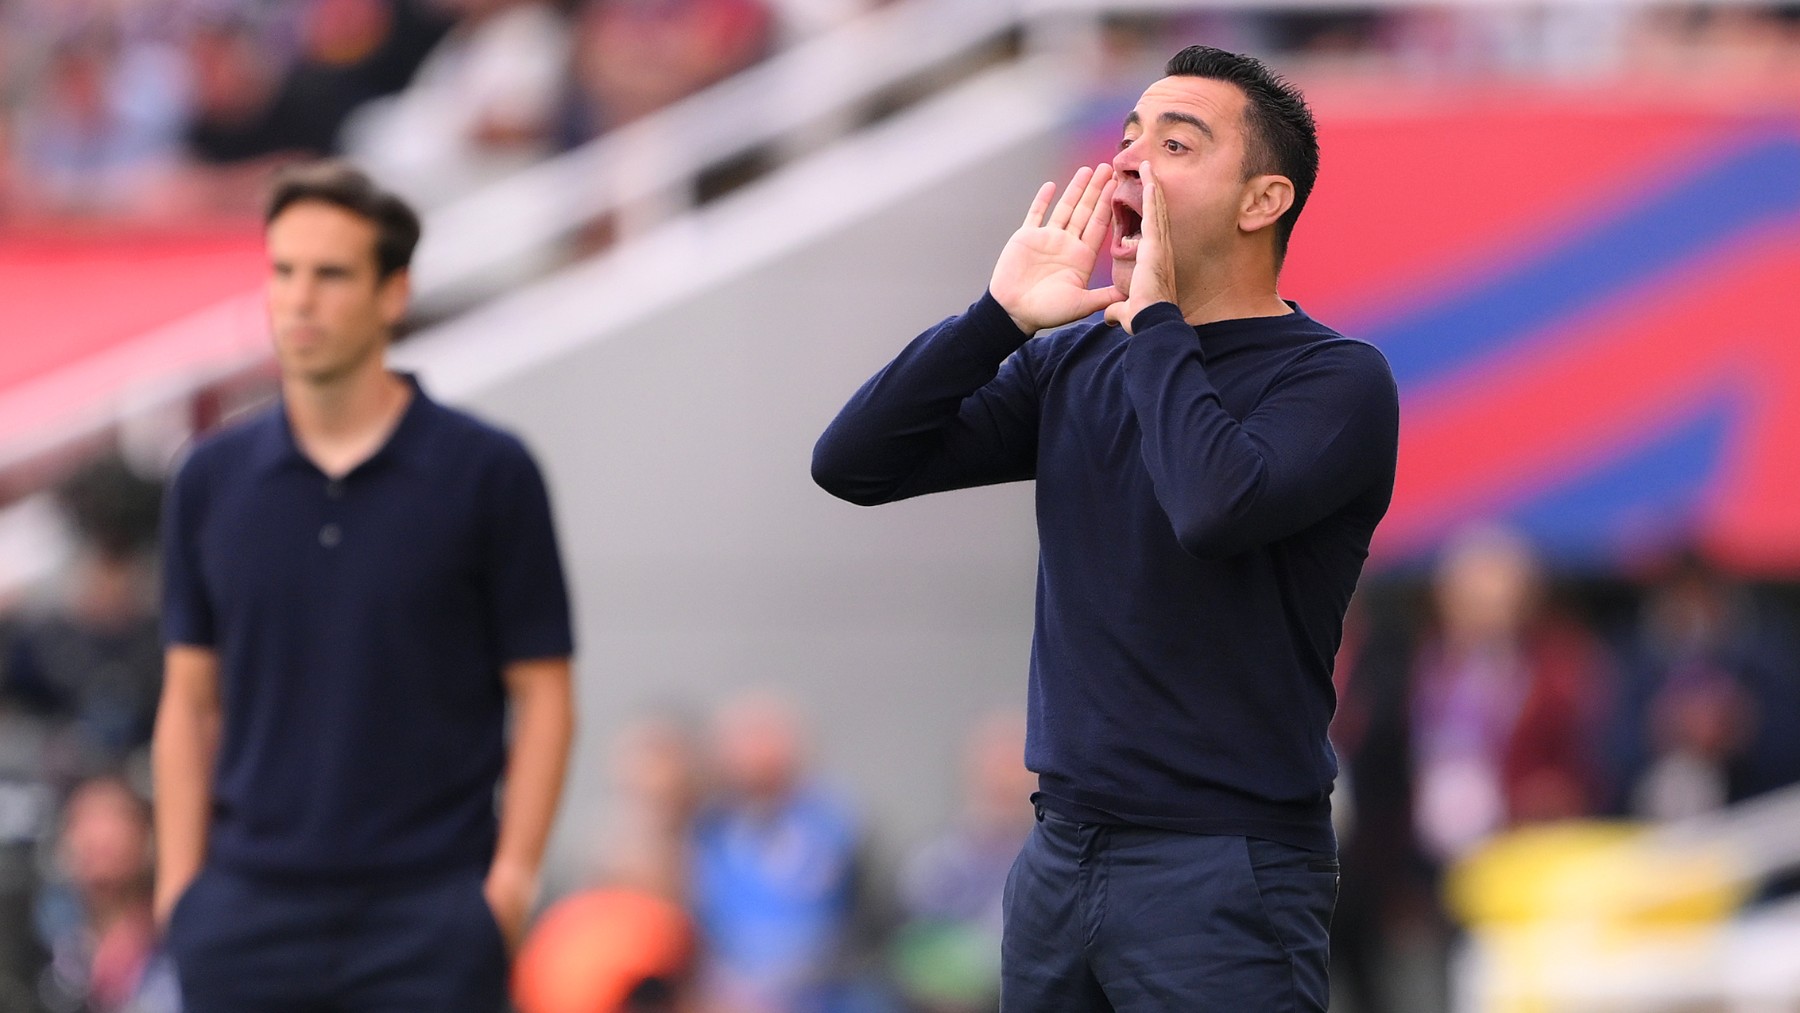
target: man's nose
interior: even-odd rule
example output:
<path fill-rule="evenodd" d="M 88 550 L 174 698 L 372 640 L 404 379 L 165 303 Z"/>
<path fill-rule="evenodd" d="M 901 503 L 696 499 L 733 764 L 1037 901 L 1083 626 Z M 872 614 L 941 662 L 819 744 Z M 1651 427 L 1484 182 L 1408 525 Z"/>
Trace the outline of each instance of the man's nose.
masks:
<path fill-rule="evenodd" d="M 1127 177 L 1135 180 L 1138 176 L 1138 166 L 1143 162 L 1143 156 L 1139 147 L 1139 142 L 1134 141 L 1120 149 L 1112 161 L 1116 176 Z"/>
<path fill-rule="evenodd" d="M 288 315 L 304 317 L 310 315 L 316 295 L 313 287 L 304 281 L 297 280 L 287 284 L 276 286 L 271 302 L 281 311 Z"/>
<path fill-rule="evenodd" d="M 317 298 L 317 285 L 310 279 L 301 279 L 295 284 L 292 294 L 292 304 L 295 309 L 304 312 L 311 308 Z"/>

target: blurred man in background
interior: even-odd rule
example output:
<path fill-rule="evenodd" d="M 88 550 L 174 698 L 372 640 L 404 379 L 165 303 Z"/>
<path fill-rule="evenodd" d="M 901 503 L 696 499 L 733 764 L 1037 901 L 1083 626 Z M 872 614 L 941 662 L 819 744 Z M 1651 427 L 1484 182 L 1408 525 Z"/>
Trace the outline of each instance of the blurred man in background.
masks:
<path fill-rule="evenodd" d="M 1759 607 L 1748 589 L 1694 553 L 1670 562 L 1650 587 L 1624 656 L 1623 675 L 1607 738 L 1612 769 L 1613 808 L 1630 815 L 1654 819 L 1679 819 L 1699 815 L 1800 781 L 1800 658 L 1787 617 Z"/>
<path fill-rule="evenodd" d="M 573 107 L 567 115 L 571 143 L 579 143 L 644 116 L 727 77 L 765 56 L 772 44 L 774 20 L 768 5 L 758 0 L 590 0 L 579 9 L 573 63 Z"/>
<path fill-rule="evenodd" d="M 79 1009 L 89 1013 L 179 1013 L 182 1007 L 171 967 L 159 949 L 152 915 L 150 806 L 124 781 L 114 777 L 99 777 L 81 783 L 66 804 L 54 878 L 40 898 L 38 920 L 53 961 L 40 986 L 52 1009 Z"/>
<path fill-rule="evenodd" d="M 634 720 L 613 739 L 612 768 L 616 802 L 614 814 L 607 820 L 599 857 L 600 882 L 639 890 L 683 904 L 689 893 L 690 849 L 694 817 L 706 797 L 708 773 L 697 735 L 681 717 L 659 713 Z"/>
<path fill-rule="evenodd" d="M 694 922 L 686 907 L 694 817 L 705 790 L 704 760 L 696 731 L 677 713 L 652 713 L 635 718 L 612 739 L 610 767 L 616 803 L 600 840 L 595 884 L 562 897 L 539 916 L 520 951 L 514 975 L 513 998 L 521 1013 L 642 1013 L 695 1010 L 693 981 L 697 952 Z"/>
<path fill-rule="evenodd" d="M 56 498 L 76 538 L 77 552 L 63 591 L 51 608 L 24 619 L 0 670 L 0 706 L 12 705 L 35 720 L 45 738 L 37 775 L 60 796 L 81 779 L 140 763 L 149 740 L 162 673 L 150 550 L 154 547 L 161 490 L 159 482 L 137 475 L 123 460 L 108 456 L 84 465 L 60 485 Z"/>
<path fill-rule="evenodd" d="M 39 48 L 44 62 L 24 81 L 12 147 L 18 168 L 16 201 L 28 213 L 73 216 L 130 216 L 142 212 L 167 185 L 179 162 L 181 121 L 187 98 L 180 53 L 142 24 L 127 24 L 83 4 L 41 11 Z M 21 49 L 21 56 L 38 56 Z"/>
<path fill-rule="evenodd" d="M 1432 862 L 1447 866 L 1503 830 L 1527 824 L 1593 816 L 1600 812 L 1605 790 L 1601 731 L 1612 694 L 1613 666 L 1600 640 L 1583 626 L 1558 614 L 1545 600 L 1544 579 L 1535 553 L 1523 537 L 1504 528 L 1479 526 L 1460 533 L 1443 551 L 1434 578 L 1435 626 L 1414 655 L 1410 701 L 1415 824 L 1419 842 Z"/>
<path fill-rule="evenodd" d="M 719 793 L 700 813 L 693 830 L 691 902 L 704 944 L 701 987 L 708 1008 L 746 1013 L 796 1013 L 803 1010 L 840 1009 L 844 967 L 852 953 L 861 835 L 848 806 L 812 776 L 800 718 L 788 704 L 770 697 L 754 696 L 732 702 L 715 720 L 714 750 L 718 767 Z"/>
<path fill-rule="evenodd" d="M 902 869 L 898 897 L 905 922 L 894 944 L 894 961 L 899 982 L 914 1005 L 931 1013 L 985 1013 L 998 1007 L 1004 886 L 1010 869 L 1036 822 L 1027 800 L 1036 781 L 1021 761 L 1026 743 L 1024 715 L 1008 712 L 990 715 L 969 732 L 963 749 L 962 808 L 955 823 L 918 850 Z"/>
<path fill-rule="evenodd" d="M 409 260 L 420 231 L 414 212 L 353 168 L 329 162 L 293 170 L 277 183 L 267 214 L 268 302 L 283 387 L 278 405 L 197 445 L 173 481 L 165 517 L 165 683 L 154 748 L 159 855 L 157 906 L 190 1010 L 498 1010 L 505 1003 L 507 959 L 533 900 L 572 736 L 569 609 L 545 487 L 533 460 L 516 438 L 430 400 L 412 377 L 387 371 L 384 352 L 407 306 Z M 496 820 L 495 785 L 505 780 Z"/>
<path fill-rule="evenodd" d="M 1046 183 L 1000 256 L 986 294 L 965 313 L 922 335 L 858 392 L 817 444 L 813 475 L 826 490 L 860 505 L 946 490 L 1036 477 L 1041 550 L 1026 762 L 1039 776 L 1038 825 L 1011 873 L 1003 951 L 1004 1010 L 1326 1009 L 1328 929 L 1338 881 L 1329 797 L 1336 770 L 1326 731 L 1333 711 L 1332 666 L 1346 608 L 1393 488 L 1398 437 L 1397 389 L 1382 354 L 1315 321 L 1276 291 L 1289 234 L 1317 176 L 1318 148 L 1313 116 L 1298 92 L 1255 60 L 1198 45 L 1176 55 L 1126 118 L 1113 162 L 1079 170 L 1055 207 Z M 1086 288 L 1112 224 L 1113 287 Z M 1104 310 L 1105 320 L 1034 336 Z"/>

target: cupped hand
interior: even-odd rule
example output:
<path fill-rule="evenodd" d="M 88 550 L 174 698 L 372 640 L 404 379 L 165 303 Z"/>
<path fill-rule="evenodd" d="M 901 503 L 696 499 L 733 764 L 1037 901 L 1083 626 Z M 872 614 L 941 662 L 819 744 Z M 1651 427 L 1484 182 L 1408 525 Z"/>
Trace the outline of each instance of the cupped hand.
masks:
<path fill-rule="evenodd" d="M 1111 224 L 1111 200 L 1116 185 L 1110 163 L 1103 163 L 1093 169 L 1085 166 L 1077 171 L 1053 209 L 1050 202 L 1055 193 L 1055 183 L 1047 182 L 1040 188 L 1020 228 L 1013 234 L 1000 254 L 988 291 L 1026 335 L 1079 320 L 1124 297 L 1118 288 L 1088 289 L 1088 285 Z"/>
<path fill-rule="evenodd" d="M 1138 168 L 1143 190 L 1143 209 L 1141 235 L 1135 254 L 1135 265 L 1130 277 L 1130 296 L 1122 296 L 1106 308 L 1105 319 L 1131 333 L 1132 322 L 1142 310 L 1161 302 L 1179 303 L 1175 280 L 1174 260 L 1169 241 L 1169 217 L 1160 184 L 1155 180 L 1151 164 L 1146 160 Z"/>

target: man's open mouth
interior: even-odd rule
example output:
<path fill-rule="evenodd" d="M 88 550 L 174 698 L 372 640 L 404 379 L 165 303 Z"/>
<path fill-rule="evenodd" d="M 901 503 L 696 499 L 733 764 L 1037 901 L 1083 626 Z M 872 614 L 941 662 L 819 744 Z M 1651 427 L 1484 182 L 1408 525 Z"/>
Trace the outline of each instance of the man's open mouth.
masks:
<path fill-rule="evenodd" d="M 1113 204 L 1113 248 L 1112 253 L 1115 258 L 1122 258 L 1134 255 L 1142 233 L 1142 214 L 1128 202 L 1116 199 Z"/>

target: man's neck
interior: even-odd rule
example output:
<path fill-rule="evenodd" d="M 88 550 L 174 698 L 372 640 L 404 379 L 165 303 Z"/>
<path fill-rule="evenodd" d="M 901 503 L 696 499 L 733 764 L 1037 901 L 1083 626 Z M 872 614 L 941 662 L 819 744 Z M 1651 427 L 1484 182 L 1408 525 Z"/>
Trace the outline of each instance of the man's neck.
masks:
<path fill-rule="evenodd" d="M 322 471 L 335 477 L 348 473 L 379 450 L 397 425 L 412 397 L 410 384 L 387 370 L 380 358 L 341 376 L 319 381 L 298 377 L 283 378 L 283 395 L 290 425 L 298 446 Z"/>
<path fill-rule="evenodd" d="M 1294 309 L 1281 299 L 1276 284 L 1277 272 L 1265 253 L 1222 259 L 1197 272 L 1195 278 L 1179 280 L 1180 306 L 1185 321 L 1195 326 L 1227 320 L 1288 315 Z"/>
<path fill-rule="evenodd" d="M 1239 319 L 1286 316 L 1294 312 L 1293 307 L 1281 299 L 1277 293 L 1240 294 L 1227 292 L 1216 294 L 1201 301 L 1184 300 L 1181 308 L 1184 319 L 1193 326 Z"/>

